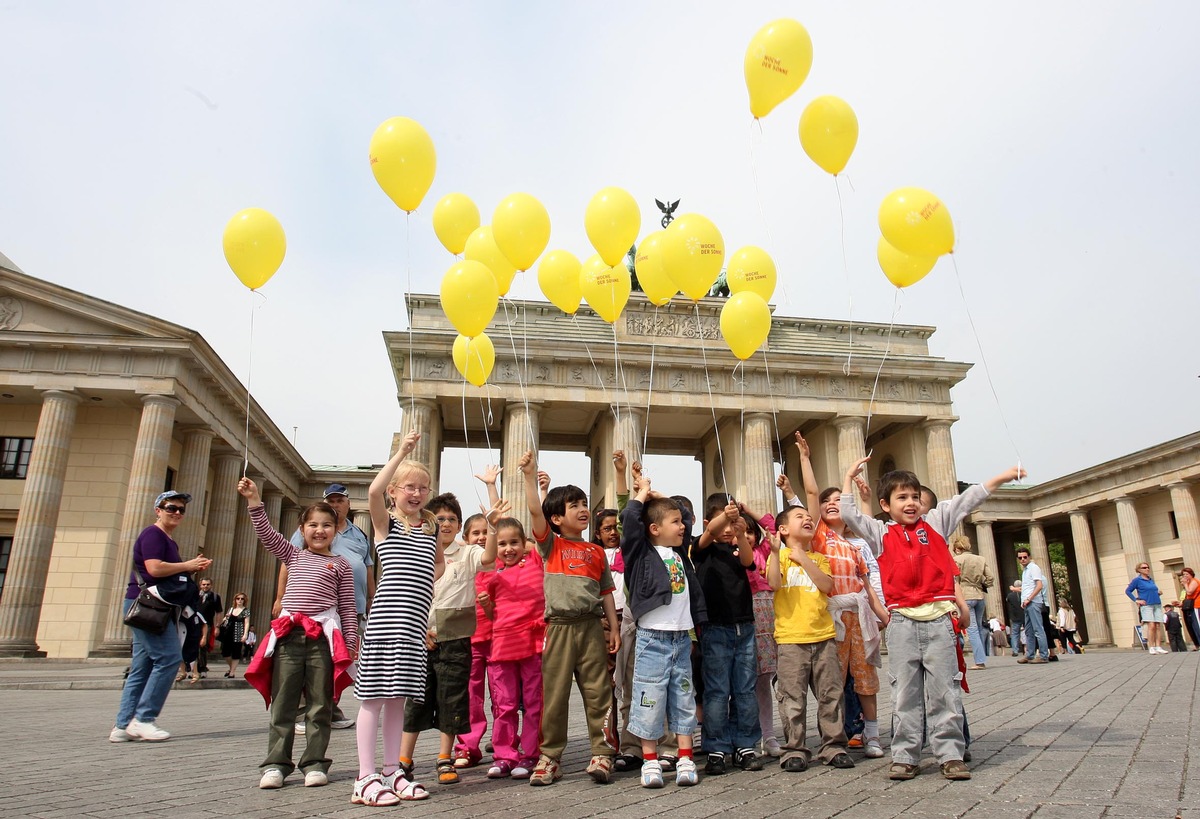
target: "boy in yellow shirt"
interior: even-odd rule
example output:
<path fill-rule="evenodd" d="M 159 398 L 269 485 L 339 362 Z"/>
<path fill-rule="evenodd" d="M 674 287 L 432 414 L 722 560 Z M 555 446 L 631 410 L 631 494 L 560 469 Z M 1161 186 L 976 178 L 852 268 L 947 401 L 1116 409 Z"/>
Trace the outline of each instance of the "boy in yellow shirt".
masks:
<path fill-rule="evenodd" d="M 778 694 L 786 741 L 780 766 L 788 772 L 804 772 L 808 767 L 813 753 L 806 747 L 807 694 L 810 687 L 818 703 L 818 728 L 822 743 L 816 755 L 824 764 L 838 768 L 853 768 L 854 763 L 846 750 L 846 738 L 843 725 L 842 675 L 835 638 L 835 626 L 828 609 L 828 595 L 833 587 L 828 558 L 810 550 L 817 524 L 804 507 L 787 507 L 777 518 L 777 536 L 772 538 L 766 573 L 768 583 L 775 594 L 775 637 L 778 648 Z"/>

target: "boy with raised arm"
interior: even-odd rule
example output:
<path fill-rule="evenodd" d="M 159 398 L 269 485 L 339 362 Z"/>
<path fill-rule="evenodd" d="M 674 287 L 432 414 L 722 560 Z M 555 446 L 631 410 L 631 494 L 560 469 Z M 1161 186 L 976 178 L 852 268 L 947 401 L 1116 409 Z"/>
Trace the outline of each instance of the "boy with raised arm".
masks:
<path fill-rule="evenodd" d="M 680 508 L 673 500 L 651 492 L 649 478 L 639 474 L 635 480 L 635 494 L 621 514 L 623 531 L 621 545 L 628 588 L 628 609 L 637 626 L 629 731 L 640 739 L 642 753 L 641 784 L 647 788 L 663 787 L 663 769 L 657 755 L 657 742 L 665 722 L 678 741 L 679 757 L 676 767 L 676 785 L 691 786 L 698 782 L 692 749 L 696 720 L 696 706 L 692 674 L 690 629 L 703 627 L 708 615 L 696 575 L 686 554 L 687 531 Z"/>
<path fill-rule="evenodd" d="M 1006 471 L 921 515 L 921 484 L 913 472 L 892 470 L 879 479 L 876 494 L 882 510 L 892 519 L 886 524 L 861 514 L 853 497 L 854 480 L 870 457 L 859 459 L 847 472 L 840 501 L 840 513 L 847 526 L 861 535 L 877 553 L 884 593 L 891 616 L 888 645 L 893 697 L 893 728 L 889 778 L 908 781 L 917 775 L 926 724 L 931 748 L 946 779 L 969 780 L 971 773 L 963 762 L 965 747 L 957 655 L 951 613 L 960 606 L 955 581 L 958 571 L 945 537 L 1002 484 L 1026 475 L 1019 467 Z"/>
<path fill-rule="evenodd" d="M 531 533 L 544 562 L 545 615 L 547 624 L 543 653 L 543 707 L 541 729 L 541 755 L 529 780 L 532 786 L 547 786 L 561 778 L 560 761 L 566 745 L 571 677 L 575 676 L 584 703 L 593 753 L 586 772 L 600 784 L 609 782 L 617 743 L 609 716 L 613 694 L 607 656 L 619 648 L 619 626 L 612 596 L 614 585 L 602 546 L 581 539 L 590 522 L 586 494 L 578 487 L 571 485 L 551 487 L 543 501 L 539 496 L 538 475 L 532 450 L 522 454 L 518 466 L 524 477 L 525 494 L 532 522 Z M 606 634 L 600 618 L 607 619 L 609 628 Z"/>

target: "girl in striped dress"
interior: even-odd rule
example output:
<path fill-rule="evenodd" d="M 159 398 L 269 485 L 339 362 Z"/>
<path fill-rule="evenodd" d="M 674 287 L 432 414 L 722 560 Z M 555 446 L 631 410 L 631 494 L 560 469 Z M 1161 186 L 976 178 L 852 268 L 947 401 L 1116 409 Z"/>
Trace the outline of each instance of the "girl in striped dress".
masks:
<path fill-rule="evenodd" d="M 350 802 L 370 806 L 388 806 L 403 801 L 428 799 L 429 794 L 421 784 L 409 780 L 398 764 L 406 698 L 424 695 L 427 653 L 425 643 L 427 619 L 432 602 L 434 581 L 444 570 L 443 556 L 437 545 L 437 522 L 423 506 L 430 492 L 431 475 L 425 465 L 405 459 L 415 448 L 421 433 L 409 432 L 396 453 L 371 483 L 368 498 L 381 574 L 360 651 L 355 692 L 361 703 L 357 724 L 359 772 Z M 381 773 L 376 767 L 376 751 L 382 717 L 384 765 Z"/>

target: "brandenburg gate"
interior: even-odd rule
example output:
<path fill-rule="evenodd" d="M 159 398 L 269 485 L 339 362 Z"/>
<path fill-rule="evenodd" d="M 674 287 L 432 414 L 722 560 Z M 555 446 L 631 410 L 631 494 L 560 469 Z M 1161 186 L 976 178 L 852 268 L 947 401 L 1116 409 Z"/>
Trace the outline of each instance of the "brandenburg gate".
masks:
<path fill-rule="evenodd" d="M 702 464 L 705 495 L 724 490 L 758 510 L 777 511 L 776 469 L 781 456 L 795 484 L 799 469 L 791 432 L 800 429 L 811 445 L 813 465 L 821 486 L 840 484 L 845 470 L 868 449 L 872 451 L 871 479 L 890 469 L 910 469 L 944 498 L 957 493 L 950 429 L 955 420 L 949 391 L 972 366 L 930 355 L 928 341 L 936 329 L 928 326 L 893 325 L 878 324 L 776 316 L 765 348 L 740 365 L 720 336 L 719 317 L 724 299 L 704 298 L 696 305 L 679 300 L 657 309 L 636 291 L 622 315 L 610 326 L 584 305 L 571 317 L 547 302 L 505 300 L 487 331 L 496 349 L 496 367 L 482 389 L 466 384 L 451 361 L 456 334 L 434 295 L 409 294 L 410 331 L 384 332 L 403 415 L 402 434 L 416 428 L 424 433 L 414 457 L 433 467 L 436 488 L 442 446 L 483 447 L 485 440 L 501 443 L 502 495 L 519 499 L 523 490 L 516 460 L 528 449 L 580 451 L 591 458 L 590 504 L 616 506 L 610 453 L 623 448 L 633 461 L 645 453 L 693 456 Z M 522 502 L 514 508 L 524 518 Z"/>

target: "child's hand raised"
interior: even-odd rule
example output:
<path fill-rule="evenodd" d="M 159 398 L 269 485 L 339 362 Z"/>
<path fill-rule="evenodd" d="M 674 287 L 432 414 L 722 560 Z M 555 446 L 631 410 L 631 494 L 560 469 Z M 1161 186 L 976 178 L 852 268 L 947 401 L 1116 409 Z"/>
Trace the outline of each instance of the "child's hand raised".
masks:
<path fill-rule="evenodd" d="M 510 515 L 511 509 L 511 504 L 507 499 L 501 498 L 494 504 L 490 510 L 481 505 L 480 509 L 489 525 L 494 528 L 499 520 Z"/>
<path fill-rule="evenodd" d="M 635 460 L 632 464 L 631 468 L 631 472 L 634 476 L 641 475 L 643 471 L 643 466 L 641 462 Z"/>
<path fill-rule="evenodd" d="M 551 479 L 547 472 L 538 470 L 537 475 L 537 483 L 540 492 L 547 492 L 550 486 Z"/>
<path fill-rule="evenodd" d="M 615 450 L 613 453 L 612 458 L 614 469 L 619 473 L 625 472 L 627 465 L 627 460 L 624 450 Z"/>
<path fill-rule="evenodd" d="M 536 466 L 532 450 L 528 450 L 521 455 L 518 464 L 518 468 L 521 473 L 528 476 L 536 473 Z"/>
<path fill-rule="evenodd" d="M 634 478 L 633 483 L 633 488 L 635 495 L 639 495 L 650 492 L 651 482 L 649 478 L 641 474 L 637 474 Z"/>
<path fill-rule="evenodd" d="M 489 464 L 479 473 L 473 476 L 482 482 L 486 485 L 495 485 L 503 467 L 493 464 Z"/>
<path fill-rule="evenodd" d="M 785 499 L 785 501 L 795 496 L 795 494 L 788 478 L 785 474 L 780 474 L 776 481 L 776 485 L 781 491 Z"/>
<path fill-rule="evenodd" d="M 421 437 L 421 432 L 414 430 L 405 435 L 400 447 L 400 452 L 403 458 L 410 454 L 415 450 L 417 443 Z"/>
<path fill-rule="evenodd" d="M 809 458 L 811 454 L 809 445 L 803 437 L 800 431 L 797 430 L 794 434 L 796 448 L 798 449 L 799 453 L 802 458 Z"/>
<path fill-rule="evenodd" d="M 866 456 L 857 460 L 847 472 L 847 478 L 852 480 L 852 479 L 860 475 L 865 465 L 871 460 L 871 455 Z"/>
<path fill-rule="evenodd" d="M 731 500 L 723 511 L 727 523 L 733 525 L 740 519 L 740 511 L 736 502 Z"/>
<path fill-rule="evenodd" d="M 856 475 L 853 479 L 859 491 L 861 500 L 866 504 L 870 504 L 872 500 L 871 490 L 866 480 L 860 475 Z"/>
<path fill-rule="evenodd" d="M 247 477 L 242 477 L 237 484 L 237 490 L 242 496 L 246 498 L 248 507 L 253 507 L 261 504 L 261 497 L 258 489 L 254 481 Z"/>
<path fill-rule="evenodd" d="M 781 548 L 781 540 L 778 534 L 774 532 L 768 532 L 768 538 L 771 552 L 777 554 Z"/>

